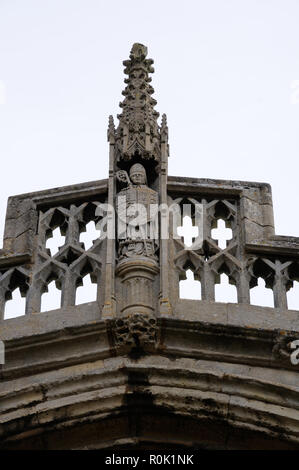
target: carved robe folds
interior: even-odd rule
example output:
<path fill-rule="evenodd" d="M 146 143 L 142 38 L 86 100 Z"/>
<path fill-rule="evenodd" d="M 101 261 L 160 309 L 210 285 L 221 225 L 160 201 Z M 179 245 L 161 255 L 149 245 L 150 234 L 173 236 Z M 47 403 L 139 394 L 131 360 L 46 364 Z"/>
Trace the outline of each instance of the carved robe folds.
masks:
<path fill-rule="evenodd" d="M 118 233 L 118 238 L 119 246 L 118 250 L 119 260 L 139 256 L 148 257 L 157 260 L 156 252 L 158 248 L 158 193 L 145 185 L 135 186 L 130 186 L 121 190 L 117 197 Z"/>
<path fill-rule="evenodd" d="M 131 316 L 143 314 L 148 315 L 153 315 L 155 307 L 154 302 L 155 295 L 153 295 L 155 277 L 159 271 L 157 254 L 159 237 L 158 228 L 158 193 L 150 188 L 146 184 L 136 185 L 131 184 L 117 194 L 118 238 L 118 264 L 116 272 L 121 280 L 123 296 L 122 294 L 121 316 Z"/>

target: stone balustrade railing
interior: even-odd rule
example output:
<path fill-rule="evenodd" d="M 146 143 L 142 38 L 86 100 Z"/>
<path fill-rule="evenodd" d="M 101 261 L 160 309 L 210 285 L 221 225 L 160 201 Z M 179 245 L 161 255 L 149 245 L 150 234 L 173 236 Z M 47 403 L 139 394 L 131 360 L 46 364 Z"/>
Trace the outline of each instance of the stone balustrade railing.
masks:
<path fill-rule="evenodd" d="M 174 224 L 170 222 L 169 255 L 168 272 L 171 302 L 175 304 L 179 297 L 179 281 L 186 278 L 186 270 L 190 268 L 201 285 L 201 300 L 215 302 L 215 287 L 220 281 L 220 275 L 225 272 L 230 283 L 236 286 L 238 304 L 250 304 L 250 290 L 256 286 L 259 278 L 264 279 L 266 287 L 273 291 L 274 307 L 287 310 L 287 293 L 299 279 L 299 238 L 276 236 L 274 232 L 273 213 L 270 186 L 263 184 L 190 179 L 170 177 L 168 183 L 168 204 L 181 207 L 183 215 L 183 206 L 190 205 L 191 217 L 196 224 L 194 215 L 197 203 L 202 210 L 198 235 L 200 243 L 196 245 L 196 236 L 192 248 L 185 247 L 183 238 L 179 237 Z M 90 221 L 99 222 L 96 210 L 99 204 L 107 202 L 107 180 L 13 197 L 8 200 L 4 245 L 0 259 L 0 318 L 4 318 L 5 304 L 12 296 L 13 291 L 19 287 L 22 296 L 26 297 L 26 314 L 40 312 L 41 297 L 53 279 L 61 293 L 61 308 L 75 305 L 76 290 L 85 275 L 90 274 L 92 281 L 97 284 L 97 301 L 101 307 L 104 301 L 106 258 L 105 238 L 98 238 L 89 249 L 85 249 L 84 243 L 80 242 L 80 235 Z M 220 218 L 232 232 L 231 239 L 227 240 L 225 247 L 220 247 L 217 240 L 213 238 L 213 230 Z M 64 243 L 53 256 L 45 244 L 57 226 L 64 237 Z"/>

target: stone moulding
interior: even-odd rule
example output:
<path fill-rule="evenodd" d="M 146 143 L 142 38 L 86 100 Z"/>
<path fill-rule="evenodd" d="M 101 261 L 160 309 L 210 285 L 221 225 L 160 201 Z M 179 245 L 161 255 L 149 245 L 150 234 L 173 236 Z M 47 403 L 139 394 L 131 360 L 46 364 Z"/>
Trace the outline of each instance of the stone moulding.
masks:
<path fill-rule="evenodd" d="M 157 319 L 155 327 L 159 335 L 155 354 L 148 352 L 138 358 L 119 355 L 114 357 L 116 344 L 109 341 L 111 320 L 95 321 L 95 305 L 89 303 L 84 324 L 79 314 L 72 318 L 72 313 L 64 329 L 55 324 L 60 312 L 45 313 L 53 327 L 39 325 L 39 334 L 13 339 L 12 330 L 17 320 L 6 321 L 7 363 L 1 372 L 0 409 L 0 449 L 44 448 L 46 442 L 47 448 L 95 448 L 116 446 L 128 437 L 125 422 L 127 416 L 136 423 L 139 433 L 135 438 L 147 442 L 162 443 L 167 434 L 170 443 L 198 444 L 207 448 L 270 448 L 271 444 L 281 449 L 296 449 L 299 442 L 299 416 L 298 385 L 293 380 L 294 369 L 273 351 L 277 342 L 278 330 L 226 326 L 219 323 L 216 327 L 203 321 L 191 321 L 165 318 Z M 169 432 L 169 426 L 175 415 L 181 424 Z M 107 432 L 98 432 L 105 421 Z M 124 321 L 118 328 L 121 336 L 123 326 L 128 324 Z M 28 365 L 24 369 L 24 356 Z M 186 435 L 185 426 L 191 430 Z"/>
<path fill-rule="evenodd" d="M 110 430 L 115 429 L 115 414 L 120 425 L 127 415 L 141 431 L 141 436 L 132 437 L 136 446 L 154 441 L 156 446 L 165 439 L 177 445 L 183 442 L 188 447 L 196 434 L 199 444 L 207 448 L 272 448 L 299 448 L 298 366 L 291 365 L 289 342 L 299 338 L 299 312 L 280 308 L 259 307 L 247 304 L 224 304 L 211 301 L 196 301 L 180 299 L 174 296 L 179 281 L 173 264 L 172 272 L 172 315 L 159 316 L 154 303 L 150 309 L 151 315 L 141 315 L 128 309 L 126 314 L 119 312 L 116 317 L 101 318 L 102 298 L 95 302 L 79 306 L 66 305 L 57 311 L 30 314 L 15 319 L 0 321 L 0 339 L 5 341 L 7 362 L 1 367 L 0 416 L 0 448 L 44 448 L 45 444 L 50 448 L 96 448 L 126 445 L 129 430 L 109 435 L 102 432 L 103 438 L 95 443 L 91 429 L 100 431 L 104 421 L 110 422 Z M 264 185 L 243 183 L 168 177 L 168 197 L 172 199 L 184 192 L 191 197 L 201 196 L 218 200 L 220 196 L 238 201 L 243 197 L 257 201 L 254 210 L 269 204 L 269 198 L 265 198 Z M 26 200 L 33 199 L 36 209 L 67 205 L 86 200 L 90 201 L 107 197 L 107 180 L 11 198 L 12 207 L 26 207 Z M 12 232 L 8 233 L 13 251 L 2 251 L 0 262 L 3 272 L 22 265 L 30 273 L 34 272 L 34 252 L 36 227 L 32 226 L 20 246 L 20 253 L 15 252 L 19 237 Z M 272 236 L 260 243 L 251 242 L 244 245 L 248 256 L 290 256 L 295 261 L 299 252 L 299 238 Z M 174 415 L 178 417 L 182 428 L 193 429 L 192 434 L 169 433 Z M 246 221 L 253 217 L 245 203 L 240 213 L 240 220 L 246 232 Z M 130 267 L 119 266 L 119 279 L 125 279 Z M 106 267 L 104 258 L 101 269 L 103 280 Z M 151 435 L 146 434 L 149 428 L 154 430 Z M 81 437 L 85 432 L 86 440 L 82 443 Z M 13 230 L 14 224 L 9 223 L 9 230 Z M 137 408 L 130 404 L 137 403 Z"/>
<path fill-rule="evenodd" d="M 177 177 L 168 176 L 169 151 L 167 118 L 164 113 L 159 123 L 150 75 L 154 70 L 145 45 L 134 43 L 128 60 L 124 61 L 126 77 L 118 126 L 110 115 L 107 134 L 109 145 L 109 179 L 102 180 L 11 197 L 8 201 L 3 248 L 0 252 L 0 339 L 5 345 L 5 363 L 0 366 L 0 449 L 119 449 L 128 446 L 164 449 L 166 444 L 185 449 L 194 445 L 203 449 L 299 449 L 299 365 L 291 362 L 291 343 L 299 339 L 299 312 L 288 308 L 288 293 L 299 279 L 299 238 L 275 235 L 271 187 L 264 183 Z M 273 308 L 252 306 L 250 292 L 262 279 L 273 295 Z M 201 292 L 201 301 L 180 299 L 180 281 L 186 279 L 187 270 L 191 270 Z M 25 299 L 26 307 L 22 317 L 4 320 L 6 304 L 17 288 Z M 216 302 L 216 288 L 224 274 L 236 290 L 236 304 Z M 54 281 L 61 297 L 61 308 L 41 313 L 42 296 Z M 77 287 L 83 284 L 86 275 L 96 287 L 96 301 L 76 306 Z M 198 229 L 190 248 L 177 229 L 183 224 L 184 208 L 187 204 L 192 225 Z M 81 235 L 93 223 L 102 232 L 90 245 L 83 242 Z M 221 222 L 230 232 L 223 245 L 214 233 Z M 51 251 L 47 242 L 58 231 L 62 245 Z M 143 215 L 135 226 L 136 204 L 143 206 Z M 154 220 L 151 210 L 153 201 L 162 210 Z M 114 209 L 105 215 L 107 204 Z M 104 237 L 106 229 L 113 236 Z M 116 221 L 111 212 L 119 216 Z"/>

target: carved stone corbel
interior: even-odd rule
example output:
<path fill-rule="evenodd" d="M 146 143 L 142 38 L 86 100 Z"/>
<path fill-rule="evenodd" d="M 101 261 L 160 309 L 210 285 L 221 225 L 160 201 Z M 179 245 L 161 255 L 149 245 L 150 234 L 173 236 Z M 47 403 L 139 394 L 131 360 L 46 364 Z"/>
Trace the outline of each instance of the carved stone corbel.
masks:
<path fill-rule="evenodd" d="M 121 346 L 142 347 L 146 345 L 155 345 L 157 338 L 157 319 L 153 316 L 135 313 L 135 314 L 123 316 L 120 318 L 114 320 L 113 325 L 113 334 L 115 345 L 119 347 Z"/>

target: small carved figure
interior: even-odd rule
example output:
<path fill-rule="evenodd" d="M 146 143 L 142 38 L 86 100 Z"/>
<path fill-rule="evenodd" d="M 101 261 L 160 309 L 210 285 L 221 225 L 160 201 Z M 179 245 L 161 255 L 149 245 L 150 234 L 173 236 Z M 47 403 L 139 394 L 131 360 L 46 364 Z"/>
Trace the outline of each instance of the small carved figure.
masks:
<path fill-rule="evenodd" d="M 117 198 L 118 230 L 118 248 L 119 259 L 131 257 L 142 256 L 148 257 L 156 259 L 156 252 L 158 248 L 158 223 L 157 219 L 158 211 L 158 193 L 152 189 L 148 187 L 146 172 L 142 164 L 137 163 L 131 166 L 129 176 L 124 170 L 120 170 L 117 174 L 117 178 L 122 182 L 128 185 L 118 193 Z"/>

